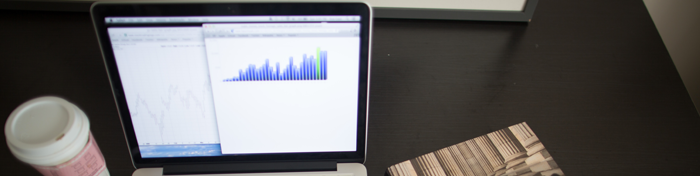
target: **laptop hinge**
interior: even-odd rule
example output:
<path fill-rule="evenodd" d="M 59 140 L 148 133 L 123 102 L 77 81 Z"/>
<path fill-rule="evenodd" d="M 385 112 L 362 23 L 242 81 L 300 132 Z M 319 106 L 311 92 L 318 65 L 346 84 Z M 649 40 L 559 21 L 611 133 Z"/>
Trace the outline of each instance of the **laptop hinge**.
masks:
<path fill-rule="evenodd" d="M 163 175 L 201 174 L 233 173 L 245 173 L 268 172 L 291 172 L 314 171 L 337 171 L 337 161 L 312 161 L 314 162 L 299 161 L 295 162 L 271 162 L 249 163 L 225 163 L 203 164 L 188 164 L 164 165 L 163 170 Z"/>

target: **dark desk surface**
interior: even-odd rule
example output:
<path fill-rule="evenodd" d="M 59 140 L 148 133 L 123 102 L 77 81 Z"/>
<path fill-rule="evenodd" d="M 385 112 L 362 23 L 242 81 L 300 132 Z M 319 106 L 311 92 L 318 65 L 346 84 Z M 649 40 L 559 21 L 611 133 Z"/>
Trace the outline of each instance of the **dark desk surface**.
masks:
<path fill-rule="evenodd" d="M 371 97 L 367 159 L 366 164 L 370 176 L 381 176 L 387 167 L 395 163 L 526 120 L 567 175 L 700 175 L 700 138 L 698 130 L 700 119 L 651 19 L 642 1 L 636 0 L 602 1 L 571 1 L 541 0 L 530 24 L 462 21 L 401 20 L 377 19 L 374 25 L 372 53 Z M 40 95 L 60 95 L 79 105 L 90 116 L 93 132 L 107 160 L 109 170 L 114 176 L 130 175 L 133 170 L 90 18 L 88 13 L 0 11 L 0 116 L 6 117 L 19 103 Z M 0 165 L 3 175 L 40 175 L 31 168 L 15 160 L 5 145 L 0 145 Z"/>

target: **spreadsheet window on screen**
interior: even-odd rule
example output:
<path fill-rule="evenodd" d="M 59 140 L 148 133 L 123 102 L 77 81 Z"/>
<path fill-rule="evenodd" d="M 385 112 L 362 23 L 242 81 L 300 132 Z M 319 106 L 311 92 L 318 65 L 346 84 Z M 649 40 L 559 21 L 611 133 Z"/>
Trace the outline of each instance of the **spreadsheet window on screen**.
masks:
<path fill-rule="evenodd" d="M 323 152 L 356 151 L 357 114 L 360 48 L 360 29 L 359 16 L 258 16 L 254 17 L 161 17 L 127 18 L 111 17 L 105 19 L 109 24 L 128 23 L 137 25 L 108 27 L 108 32 L 141 154 L 143 158 L 165 157 L 212 156 L 232 154 Z M 183 23 L 183 21 L 198 22 L 202 25 L 164 26 L 137 26 L 141 23 Z"/>

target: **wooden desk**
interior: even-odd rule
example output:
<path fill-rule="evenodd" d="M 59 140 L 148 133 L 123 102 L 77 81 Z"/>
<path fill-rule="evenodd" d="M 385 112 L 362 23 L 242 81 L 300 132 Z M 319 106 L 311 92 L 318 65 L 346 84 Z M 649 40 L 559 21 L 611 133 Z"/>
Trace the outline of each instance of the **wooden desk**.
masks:
<path fill-rule="evenodd" d="M 642 1 L 569 1 L 541 0 L 530 24 L 462 21 L 401 20 L 380 19 L 375 21 L 372 53 L 371 100 L 367 159 L 366 164 L 370 176 L 381 176 L 387 167 L 395 163 L 523 121 L 530 125 L 567 175 L 698 175 L 700 162 L 699 117 L 682 82 Z M 59 95 L 79 105 L 90 116 L 93 132 L 105 156 L 112 176 L 130 175 L 133 170 L 90 18 L 88 13 L 0 11 L 0 109 L 0 115 L 6 117 L 19 103 L 40 95 Z M 15 160 L 5 145 L 0 145 L 0 166 L 5 175 L 39 175 L 33 169 Z"/>

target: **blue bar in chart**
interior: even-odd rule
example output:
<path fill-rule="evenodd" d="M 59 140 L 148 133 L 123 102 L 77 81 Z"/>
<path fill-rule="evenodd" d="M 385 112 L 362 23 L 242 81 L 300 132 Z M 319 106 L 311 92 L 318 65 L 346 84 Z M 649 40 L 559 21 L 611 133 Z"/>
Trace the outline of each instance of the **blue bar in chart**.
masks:
<path fill-rule="evenodd" d="M 305 53 L 302 57 L 302 62 L 297 65 L 294 64 L 294 58 L 290 56 L 288 65 L 281 66 L 279 62 L 274 65 L 274 67 L 269 63 L 269 59 L 266 59 L 264 65 L 258 66 L 251 64 L 246 69 L 239 69 L 238 76 L 224 79 L 223 82 L 253 81 L 277 81 L 300 80 L 327 80 L 327 52 L 317 48 L 316 53 L 316 57 L 312 56 L 307 56 Z"/>

